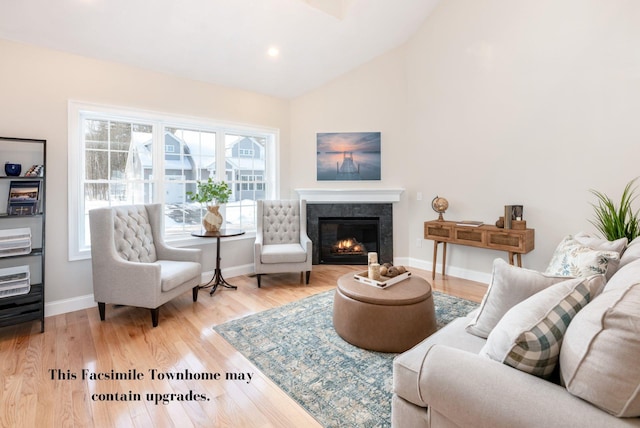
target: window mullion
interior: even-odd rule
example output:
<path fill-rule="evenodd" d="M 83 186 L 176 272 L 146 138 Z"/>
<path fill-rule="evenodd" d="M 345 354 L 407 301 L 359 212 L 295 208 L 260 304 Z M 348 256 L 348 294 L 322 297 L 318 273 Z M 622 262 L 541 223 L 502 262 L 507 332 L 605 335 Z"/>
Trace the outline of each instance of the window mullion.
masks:
<path fill-rule="evenodd" d="M 153 202 L 164 204 L 165 194 L 164 196 L 163 186 L 165 175 L 165 164 L 164 160 L 165 156 L 165 140 L 164 136 L 166 131 L 166 125 L 161 122 L 153 122 L 152 125 L 153 129 L 152 133 L 153 137 L 153 161 L 152 176 L 149 180 L 153 189 Z"/>

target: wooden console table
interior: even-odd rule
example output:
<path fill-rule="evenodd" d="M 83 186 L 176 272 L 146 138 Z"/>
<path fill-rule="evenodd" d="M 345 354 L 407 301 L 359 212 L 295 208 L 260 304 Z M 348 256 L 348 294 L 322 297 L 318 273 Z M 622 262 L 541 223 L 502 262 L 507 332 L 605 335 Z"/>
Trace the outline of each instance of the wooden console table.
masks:
<path fill-rule="evenodd" d="M 435 279 L 436 263 L 438 244 L 443 243 L 442 275 L 445 276 L 447 243 L 456 244 L 508 252 L 510 265 L 514 265 L 514 254 L 517 259 L 518 267 L 522 266 L 521 255 L 534 250 L 534 229 L 503 229 L 490 225 L 475 226 L 461 226 L 457 222 L 433 220 L 424 222 L 424 239 L 434 240 L 432 279 Z"/>

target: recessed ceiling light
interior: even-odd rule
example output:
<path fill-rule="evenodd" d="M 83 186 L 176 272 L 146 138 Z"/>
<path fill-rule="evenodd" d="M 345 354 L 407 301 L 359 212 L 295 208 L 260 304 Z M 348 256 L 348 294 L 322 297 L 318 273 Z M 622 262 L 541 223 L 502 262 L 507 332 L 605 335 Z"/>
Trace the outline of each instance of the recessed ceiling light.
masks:
<path fill-rule="evenodd" d="M 267 52 L 268 55 L 272 57 L 277 57 L 279 54 L 279 49 L 276 47 L 270 47 Z"/>

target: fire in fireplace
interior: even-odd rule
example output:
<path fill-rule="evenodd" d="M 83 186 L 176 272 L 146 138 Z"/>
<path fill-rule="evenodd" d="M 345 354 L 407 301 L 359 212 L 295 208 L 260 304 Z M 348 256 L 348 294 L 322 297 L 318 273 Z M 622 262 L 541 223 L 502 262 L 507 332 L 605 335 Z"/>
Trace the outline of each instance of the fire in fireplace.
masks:
<path fill-rule="evenodd" d="M 319 218 L 320 263 L 347 264 L 367 264 L 367 252 L 377 252 L 379 248 L 379 218 L 375 217 L 356 218 L 334 217 Z"/>
<path fill-rule="evenodd" d="M 352 238 L 343 239 L 338 241 L 332 246 L 331 251 L 333 254 L 360 255 L 367 253 L 366 247 L 355 238 L 351 237 Z"/>

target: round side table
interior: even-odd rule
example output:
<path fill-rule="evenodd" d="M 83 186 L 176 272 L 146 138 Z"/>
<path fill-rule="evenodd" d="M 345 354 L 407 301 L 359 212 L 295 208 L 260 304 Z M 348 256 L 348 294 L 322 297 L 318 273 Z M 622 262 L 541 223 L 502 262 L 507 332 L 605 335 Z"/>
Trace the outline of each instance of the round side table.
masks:
<path fill-rule="evenodd" d="M 222 286 L 226 288 L 237 289 L 237 287 L 230 284 L 226 281 L 222 275 L 220 264 L 221 258 L 221 247 L 220 242 L 222 238 L 224 238 L 242 235 L 246 232 L 239 229 L 221 229 L 217 231 L 206 231 L 201 229 L 200 231 L 190 233 L 193 236 L 207 238 L 216 238 L 216 264 L 213 276 L 211 280 L 205 284 L 201 284 L 200 288 L 204 288 L 211 287 L 210 296 L 217 290 L 218 286 Z"/>

